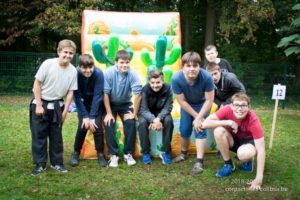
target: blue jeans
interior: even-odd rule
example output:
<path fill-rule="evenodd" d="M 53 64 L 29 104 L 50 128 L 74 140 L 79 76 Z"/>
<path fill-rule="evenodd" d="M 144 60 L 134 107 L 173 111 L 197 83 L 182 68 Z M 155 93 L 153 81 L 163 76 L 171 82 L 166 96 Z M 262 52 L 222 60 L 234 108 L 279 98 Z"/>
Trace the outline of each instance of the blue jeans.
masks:
<path fill-rule="evenodd" d="M 194 118 L 188 113 L 183 109 L 181 107 L 181 111 L 180 125 L 179 129 L 180 131 L 181 137 L 187 139 L 191 137 L 192 132 L 194 132 L 196 140 L 197 139 L 205 139 L 207 136 L 207 130 L 205 129 L 204 128 L 202 132 L 196 132 L 196 131 L 193 127 L 193 122 Z M 191 106 L 198 114 L 202 106 L 202 105 L 191 105 Z M 207 117 L 206 115 L 205 117 Z"/>
<path fill-rule="evenodd" d="M 125 137 L 124 146 L 124 154 L 132 154 L 134 153 L 136 137 L 136 130 L 135 119 L 132 119 L 124 120 L 124 115 L 128 113 L 129 111 L 133 112 L 132 103 L 128 103 L 130 104 L 115 105 L 111 105 L 111 109 L 114 119 L 116 119 L 117 114 L 119 115 L 122 121 L 123 125 L 123 129 Z M 106 126 L 106 141 L 108 146 L 109 154 L 112 155 L 118 155 L 119 150 L 117 141 L 116 140 L 116 131 L 115 127 L 116 121 L 114 123 L 111 119 L 110 124 L 110 126 Z"/>

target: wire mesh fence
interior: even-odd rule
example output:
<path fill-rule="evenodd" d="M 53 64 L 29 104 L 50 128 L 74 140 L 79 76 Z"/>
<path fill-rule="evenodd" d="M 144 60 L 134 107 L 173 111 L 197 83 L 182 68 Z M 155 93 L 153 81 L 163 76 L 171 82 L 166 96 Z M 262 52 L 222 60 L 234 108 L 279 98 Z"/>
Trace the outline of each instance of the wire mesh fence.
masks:
<path fill-rule="evenodd" d="M 0 51 L 0 95 L 7 94 L 17 95 L 22 94 L 31 94 L 35 74 L 38 68 L 45 59 L 55 57 L 55 53 L 12 52 L 6 52 Z M 273 84 L 279 83 L 290 86 L 291 89 L 295 84 L 296 77 L 294 75 L 294 67 L 286 64 L 264 64 L 242 63 L 232 63 L 234 71 L 243 84 L 245 85 L 248 94 L 259 94 L 271 96 Z M 292 91 L 287 89 L 287 94 L 300 95 L 300 91 L 296 90 Z M 73 60 L 73 64 L 77 67 L 78 61 L 78 53 Z"/>
<path fill-rule="evenodd" d="M 6 52 L 0 51 L 0 94 L 31 94 L 35 74 L 37 70 L 44 60 L 48 58 L 56 57 L 57 55 L 54 53 L 46 53 L 24 52 Z M 77 65 L 78 56 L 77 53 L 72 62 L 75 65 Z"/>

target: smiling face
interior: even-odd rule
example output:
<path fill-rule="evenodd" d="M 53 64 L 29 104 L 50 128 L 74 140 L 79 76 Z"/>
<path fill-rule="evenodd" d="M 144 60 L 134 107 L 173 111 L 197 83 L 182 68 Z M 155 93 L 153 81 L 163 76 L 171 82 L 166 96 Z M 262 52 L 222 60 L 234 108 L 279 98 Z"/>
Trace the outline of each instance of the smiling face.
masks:
<path fill-rule="evenodd" d="M 205 51 L 205 56 L 208 62 L 216 62 L 217 57 L 218 55 L 218 51 L 217 53 L 216 49 L 212 49 Z"/>
<path fill-rule="evenodd" d="M 234 100 L 231 105 L 231 107 L 233 111 L 234 116 L 239 120 L 244 119 L 247 115 L 250 109 L 250 106 L 247 101 L 243 100 Z"/>
<path fill-rule="evenodd" d="M 162 89 L 164 82 L 162 76 L 161 77 L 155 78 L 151 78 L 149 81 L 150 86 L 154 92 L 158 92 Z"/>
<path fill-rule="evenodd" d="M 64 47 L 60 50 L 59 48 L 57 52 L 58 54 L 58 61 L 60 66 L 63 67 L 67 67 L 69 65 L 73 58 L 75 53 L 75 49 L 72 47 Z"/>
<path fill-rule="evenodd" d="M 185 78 L 189 81 L 194 81 L 197 77 L 199 73 L 200 69 L 200 65 L 198 63 L 188 62 L 183 65 L 183 71 Z"/>
<path fill-rule="evenodd" d="M 88 66 L 80 66 L 80 70 L 83 75 L 88 78 L 92 76 L 94 70 L 94 66 L 92 65 Z"/>
<path fill-rule="evenodd" d="M 130 64 L 130 60 L 125 59 L 127 60 L 125 60 L 120 58 L 121 59 L 118 59 L 115 63 L 115 64 L 117 68 L 120 72 L 121 73 L 127 73 L 129 69 L 130 65 L 128 64 Z"/>

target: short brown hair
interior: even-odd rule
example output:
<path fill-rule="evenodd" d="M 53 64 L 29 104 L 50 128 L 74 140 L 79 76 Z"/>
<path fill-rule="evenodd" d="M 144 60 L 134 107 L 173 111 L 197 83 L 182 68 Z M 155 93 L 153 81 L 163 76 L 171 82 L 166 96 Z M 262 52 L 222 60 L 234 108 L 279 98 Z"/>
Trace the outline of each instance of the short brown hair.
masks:
<path fill-rule="evenodd" d="M 197 52 L 191 51 L 186 53 L 182 56 L 182 65 L 183 65 L 187 64 L 191 62 L 194 63 L 198 63 L 200 66 L 201 61 L 201 57 L 200 56 Z"/>
<path fill-rule="evenodd" d="M 231 103 L 232 103 L 236 100 L 241 101 L 245 101 L 249 104 L 247 105 L 250 105 L 250 97 L 244 92 L 237 92 L 239 93 L 235 93 L 231 98 Z"/>
<path fill-rule="evenodd" d="M 210 45 L 206 46 L 207 47 L 203 50 L 205 51 L 208 51 L 213 50 L 217 51 L 217 49 L 215 45 Z"/>
<path fill-rule="evenodd" d="M 119 59 L 126 60 L 130 60 L 130 54 L 125 50 L 119 50 L 116 55 L 115 61 L 118 61 Z"/>
<path fill-rule="evenodd" d="M 161 77 L 163 80 L 163 72 L 160 70 L 153 70 L 149 72 L 148 76 L 148 80 L 151 80 L 149 79 L 156 78 L 154 79 Z"/>
<path fill-rule="evenodd" d="M 88 54 L 82 54 L 84 55 L 80 55 L 79 58 L 79 67 L 83 67 L 84 68 L 89 67 L 94 65 L 94 61 L 92 56 Z"/>
<path fill-rule="evenodd" d="M 217 64 L 213 62 L 212 63 L 208 63 L 206 66 L 206 70 L 209 71 L 220 70 L 220 66 Z"/>
<path fill-rule="evenodd" d="M 60 52 L 63 48 L 68 47 L 70 47 L 74 49 L 74 53 L 76 50 L 76 44 L 71 40 L 65 39 L 63 40 L 62 40 L 59 42 L 57 50 Z"/>

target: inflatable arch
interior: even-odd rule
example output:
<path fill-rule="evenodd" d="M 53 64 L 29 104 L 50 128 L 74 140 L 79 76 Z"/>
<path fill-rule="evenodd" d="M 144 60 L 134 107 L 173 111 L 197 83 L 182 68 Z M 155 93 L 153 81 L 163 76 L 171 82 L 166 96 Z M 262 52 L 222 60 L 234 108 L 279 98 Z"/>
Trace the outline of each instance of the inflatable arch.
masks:
<path fill-rule="evenodd" d="M 94 11 L 84 10 L 82 17 L 82 30 L 81 35 L 82 49 L 82 53 L 87 53 L 93 56 L 95 61 L 96 66 L 104 71 L 114 63 L 116 52 L 121 49 L 124 49 L 130 53 L 131 57 L 131 67 L 138 73 L 143 85 L 147 82 L 146 78 L 149 71 L 153 69 L 161 69 L 164 74 L 165 81 L 169 83 L 173 74 L 180 69 L 181 45 L 180 18 L 179 13 L 175 12 L 157 13 L 143 13 Z M 174 129 L 172 143 L 172 156 L 176 155 L 180 153 L 180 137 L 179 128 L 180 108 L 175 99 L 172 114 L 174 121 Z M 96 154 L 92 132 L 89 131 L 83 145 L 81 154 L 83 158 L 89 159 L 96 158 Z M 151 150 L 151 154 L 155 156 L 159 154 L 162 143 L 162 136 L 160 132 L 150 131 Z M 117 141 L 119 145 L 119 153 L 122 154 L 124 137 L 123 132 L 123 128 L 121 120 L 117 119 L 116 129 Z M 216 145 L 210 133 L 205 147 L 207 152 L 214 152 Z M 137 137 L 135 152 L 136 157 L 141 156 L 138 134 Z M 194 138 L 191 138 L 190 153 L 195 153 L 195 145 Z M 105 146 L 105 154 L 108 150 Z M 216 109 L 215 105 L 212 110 Z"/>

